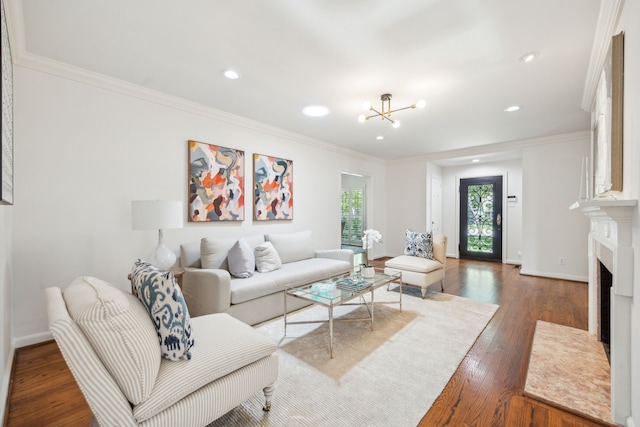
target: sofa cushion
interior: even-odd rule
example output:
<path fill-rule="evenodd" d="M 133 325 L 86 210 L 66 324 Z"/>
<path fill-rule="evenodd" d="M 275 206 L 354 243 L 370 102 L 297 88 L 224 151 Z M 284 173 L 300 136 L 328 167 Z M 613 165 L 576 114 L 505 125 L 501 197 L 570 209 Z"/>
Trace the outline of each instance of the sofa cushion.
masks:
<path fill-rule="evenodd" d="M 212 237 L 208 237 L 196 243 L 185 244 L 181 245 L 181 265 L 183 268 L 188 267 L 217 269 L 218 268 L 228 270 L 228 250 L 238 241 L 237 237 L 226 238 Z M 262 234 L 255 235 L 243 236 L 243 239 L 248 243 L 252 250 L 257 246 L 265 241 Z M 208 258 L 204 262 L 203 258 Z"/>
<path fill-rule="evenodd" d="M 64 290 L 64 300 L 70 315 L 85 335 L 103 364 L 115 380 L 122 392 L 131 403 L 136 404 L 148 398 L 154 386 L 160 365 L 161 358 L 155 329 L 145 309 L 136 297 L 94 277 L 78 277 Z"/>
<path fill-rule="evenodd" d="M 192 333 L 191 322 L 187 307 L 180 289 L 171 271 L 163 272 L 146 262 L 139 260 L 134 264 L 131 276 L 134 293 L 146 309 L 156 330 L 162 357 L 174 361 L 191 359 L 190 349 L 194 344 Z"/>
<path fill-rule="evenodd" d="M 255 249 L 255 258 L 256 268 L 259 272 L 264 273 L 274 271 L 282 267 L 282 263 L 278 253 L 271 243 L 267 241 L 259 245 Z"/>
<path fill-rule="evenodd" d="M 297 286 L 324 279 L 336 275 L 352 271 L 352 267 L 350 262 L 326 258 L 314 258 L 281 265 L 282 268 L 272 272 L 264 273 L 256 272 L 253 277 L 245 279 L 231 279 L 231 304 L 238 304 L 278 292 L 282 292 L 286 286 Z"/>
<path fill-rule="evenodd" d="M 404 255 L 433 259 L 433 246 L 432 233 L 430 232 L 418 233 L 406 228 L 405 233 L 406 237 Z"/>
<path fill-rule="evenodd" d="M 201 239 L 201 264 L 203 269 L 223 269 L 228 270 L 228 253 L 229 251 L 237 241 L 237 238 L 222 238 L 218 237 L 214 238 L 210 237 Z"/>
<path fill-rule="evenodd" d="M 195 329 L 212 332 L 199 336 L 198 345 L 192 349 L 193 358 L 187 362 L 179 363 L 172 363 L 163 359 L 156 383 L 150 398 L 134 407 L 133 412 L 138 424 L 154 416 L 195 391 L 217 379 L 270 355 L 276 351 L 276 344 L 267 337 L 246 324 L 225 313 L 219 313 L 196 317 L 192 319 Z"/>
<path fill-rule="evenodd" d="M 386 267 L 401 270 L 422 273 L 427 273 L 443 268 L 443 264 L 438 261 L 420 257 L 406 255 L 402 255 L 388 260 L 384 263 Z"/>
<path fill-rule="evenodd" d="M 278 234 L 270 234 L 266 235 L 266 240 L 271 242 L 278 253 L 283 264 L 313 258 L 315 253 L 311 230 L 297 232 Z"/>
<path fill-rule="evenodd" d="M 232 276 L 240 278 L 246 278 L 252 276 L 256 268 L 254 252 L 244 238 L 240 238 L 229 251 L 228 258 L 229 271 Z"/>

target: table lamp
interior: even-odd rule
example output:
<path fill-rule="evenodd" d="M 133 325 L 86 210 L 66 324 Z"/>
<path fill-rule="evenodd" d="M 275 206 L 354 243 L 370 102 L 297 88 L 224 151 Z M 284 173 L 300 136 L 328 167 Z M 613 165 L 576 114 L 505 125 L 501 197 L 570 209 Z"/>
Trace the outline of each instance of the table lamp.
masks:
<path fill-rule="evenodd" d="M 159 236 L 158 244 L 154 251 L 149 254 L 147 261 L 161 270 L 169 270 L 174 264 L 176 260 L 176 254 L 164 245 L 163 233 L 163 229 L 179 228 L 183 228 L 183 221 L 182 202 L 178 201 L 168 201 L 155 200 L 151 201 L 132 201 L 132 228 L 135 230 L 158 230 Z"/>

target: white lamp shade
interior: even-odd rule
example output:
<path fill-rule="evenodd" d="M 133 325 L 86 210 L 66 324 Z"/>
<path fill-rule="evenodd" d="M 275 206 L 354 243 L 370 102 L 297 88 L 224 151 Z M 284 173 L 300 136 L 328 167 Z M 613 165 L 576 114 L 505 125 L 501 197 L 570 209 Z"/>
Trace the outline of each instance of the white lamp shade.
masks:
<path fill-rule="evenodd" d="M 151 201 L 132 201 L 132 228 L 135 230 L 153 230 L 183 228 L 183 222 L 182 201 L 169 201 L 153 200 Z"/>

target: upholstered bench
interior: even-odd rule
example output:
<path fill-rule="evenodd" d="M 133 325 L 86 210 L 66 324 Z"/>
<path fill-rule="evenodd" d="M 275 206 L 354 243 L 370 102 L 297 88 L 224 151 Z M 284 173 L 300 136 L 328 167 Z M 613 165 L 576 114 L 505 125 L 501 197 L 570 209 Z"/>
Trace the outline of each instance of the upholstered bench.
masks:
<path fill-rule="evenodd" d="M 446 255 L 447 235 L 437 235 L 433 237 L 433 259 L 425 258 L 417 256 L 403 255 L 395 257 L 386 261 L 384 270 L 385 274 L 393 274 L 401 271 L 403 284 L 417 286 L 421 287 L 421 292 L 423 299 L 426 295 L 427 287 L 439 281 L 441 282 L 441 290 L 444 290 L 444 281 L 446 262 Z"/>

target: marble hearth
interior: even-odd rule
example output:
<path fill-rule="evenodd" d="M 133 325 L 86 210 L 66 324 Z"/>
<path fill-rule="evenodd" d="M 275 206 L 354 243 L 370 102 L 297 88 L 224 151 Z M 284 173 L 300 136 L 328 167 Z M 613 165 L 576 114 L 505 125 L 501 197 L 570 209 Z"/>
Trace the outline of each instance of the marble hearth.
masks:
<path fill-rule="evenodd" d="M 580 209 L 590 220 L 589 246 L 588 250 L 589 262 L 589 333 L 600 337 L 601 318 L 600 269 L 601 263 L 612 275 L 612 284 L 610 292 L 610 314 L 611 410 L 614 423 L 624 425 L 626 418 L 631 412 L 631 384 L 630 380 L 631 364 L 631 309 L 633 298 L 633 276 L 632 217 L 637 205 L 637 200 L 598 199 L 576 202 L 570 209 Z"/>

